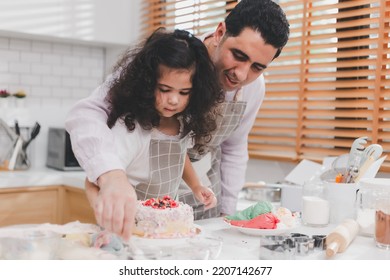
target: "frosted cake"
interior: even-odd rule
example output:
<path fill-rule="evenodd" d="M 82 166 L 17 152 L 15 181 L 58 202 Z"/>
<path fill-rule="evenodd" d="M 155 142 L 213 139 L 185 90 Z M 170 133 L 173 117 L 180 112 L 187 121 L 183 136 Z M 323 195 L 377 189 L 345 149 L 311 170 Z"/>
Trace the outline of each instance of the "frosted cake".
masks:
<path fill-rule="evenodd" d="M 193 208 L 188 205 L 181 202 L 178 202 L 172 199 L 168 196 L 165 196 L 161 199 L 157 198 L 153 198 L 143 201 L 137 201 L 137 209 L 135 218 L 136 230 L 133 234 L 148 238 L 179 238 L 192 236 L 196 234 L 196 228 L 194 224 Z"/>

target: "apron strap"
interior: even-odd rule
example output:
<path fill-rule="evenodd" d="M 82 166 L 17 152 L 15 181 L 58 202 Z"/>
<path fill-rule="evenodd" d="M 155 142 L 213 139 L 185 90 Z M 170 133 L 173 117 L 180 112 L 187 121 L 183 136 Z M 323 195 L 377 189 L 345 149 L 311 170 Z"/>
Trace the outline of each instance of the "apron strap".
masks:
<path fill-rule="evenodd" d="M 242 99 L 242 88 L 238 88 L 240 89 L 237 89 L 233 98 L 234 103 L 235 102 L 243 100 Z"/>

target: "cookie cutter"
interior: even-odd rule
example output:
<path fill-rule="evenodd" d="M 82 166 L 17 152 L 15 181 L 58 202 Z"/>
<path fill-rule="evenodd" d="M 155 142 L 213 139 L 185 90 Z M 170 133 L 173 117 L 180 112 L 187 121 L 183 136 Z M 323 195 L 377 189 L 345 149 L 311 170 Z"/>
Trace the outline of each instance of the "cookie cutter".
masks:
<path fill-rule="evenodd" d="M 274 235 L 262 237 L 262 241 L 260 243 L 260 247 L 268 250 L 268 255 L 279 258 L 284 259 L 293 258 L 293 256 L 298 255 L 300 256 L 308 254 L 316 249 L 321 250 L 326 250 L 326 235 L 315 235 L 309 236 L 305 234 L 297 233 L 292 233 L 288 235 Z"/>
<path fill-rule="evenodd" d="M 314 248 L 317 249 L 322 250 L 326 250 L 326 235 L 312 235 L 312 237 L 314 240 Z"/>

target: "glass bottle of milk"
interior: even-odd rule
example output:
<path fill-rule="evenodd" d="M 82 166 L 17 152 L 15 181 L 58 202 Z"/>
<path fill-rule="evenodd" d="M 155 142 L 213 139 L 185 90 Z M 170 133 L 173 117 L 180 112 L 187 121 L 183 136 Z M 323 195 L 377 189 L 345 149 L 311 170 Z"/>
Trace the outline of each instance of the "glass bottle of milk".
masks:
<path fill-rule="evenodd" d="M 318 180 L 308 181 L 303 185 L 302 208 L 302 220 L 305 225 L 310 226 L 317 227 L 321 227 L 325 226 L 329 224 L 330 209 L 329 202 L 327 199 L 327 192 L 326 185 L 322 181 Z"/>

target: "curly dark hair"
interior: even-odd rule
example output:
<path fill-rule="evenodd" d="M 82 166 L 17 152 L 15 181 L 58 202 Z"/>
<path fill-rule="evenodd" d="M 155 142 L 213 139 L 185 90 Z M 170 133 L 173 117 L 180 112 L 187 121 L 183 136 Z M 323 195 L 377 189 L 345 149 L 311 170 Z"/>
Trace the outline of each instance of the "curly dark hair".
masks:
<path fill-rule="evenodd" d="M 109 127 L 113 127 L 117 119 L 122 119 L 129 131 L 134 131 L 136 121 L 143 129 L 148 130 L 159 126 L 160 120 L 159 114 L 155 107 L 155 92 L 160 75 L 159 70 L 159 64 L 172 69 L 191 69 L 193 74 L 191 78 L 192 86 L 188 105 L 182 113 L 184 123 L 183 136 L 190 132 L 196 143 L 207 143 L 211 138 L 211 132 L 216 129 L 217 104 L 223 101 L 224 95 L 219 85 L 214 66 L 203 43 L 187 31 L 177 30 L 173 32 L 168 32 L 160 28 L 155 31 L 142 45 L 137 48 L 127 51 L 114 68 L 114 73 L 119 74 L 111 83 L 107 97 L 110 106 L 110 111 L 107 122 Z"/>
<path fill-rule="evenodd" d="M 248 27 L 259 32 L 266 43 L 271 45 L 277 49 L 274 59 L 278 57 L 288 40 L 290 31 L 289 28 L 289 24 L 285 14 L 279 5 L 271 0 L 243 0 L 239 2 L 225 19 L 226 29 L 226 35 L 234 37 L 238 36 L 244 28 Z"/>

